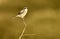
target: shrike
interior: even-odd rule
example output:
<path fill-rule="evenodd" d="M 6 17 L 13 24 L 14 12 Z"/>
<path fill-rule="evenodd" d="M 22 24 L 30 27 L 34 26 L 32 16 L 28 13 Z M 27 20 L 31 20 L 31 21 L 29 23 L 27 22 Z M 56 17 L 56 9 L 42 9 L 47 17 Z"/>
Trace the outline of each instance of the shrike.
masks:
<path fill-rule="evenodd" d="M 29 8 L 25 7 L 19 12 L 18 11 L 18 15 L 16 17 L 24 18 L 27 13 L 28 9 Z"/>

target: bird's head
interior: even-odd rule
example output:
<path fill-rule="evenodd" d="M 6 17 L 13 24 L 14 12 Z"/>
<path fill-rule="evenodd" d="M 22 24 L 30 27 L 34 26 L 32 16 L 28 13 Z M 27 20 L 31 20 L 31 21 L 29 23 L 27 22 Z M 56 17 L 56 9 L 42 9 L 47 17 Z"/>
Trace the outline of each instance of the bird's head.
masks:
<path fill-rule="evenodd" d="M 23 9 L 28 9 L 28 7 L 24 7 Z"/>

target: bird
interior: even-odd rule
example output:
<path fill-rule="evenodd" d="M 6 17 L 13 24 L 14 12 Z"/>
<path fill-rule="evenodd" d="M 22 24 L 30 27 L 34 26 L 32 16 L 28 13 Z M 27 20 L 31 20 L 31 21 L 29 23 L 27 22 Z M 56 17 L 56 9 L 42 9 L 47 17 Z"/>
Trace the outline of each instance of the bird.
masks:
<path fill-rule="evenodd" d="M 16 17 L 24 18 L 26 15 L 28 11 L 28 7 L 24 7 L 21 11 L 19 11 Z"/>

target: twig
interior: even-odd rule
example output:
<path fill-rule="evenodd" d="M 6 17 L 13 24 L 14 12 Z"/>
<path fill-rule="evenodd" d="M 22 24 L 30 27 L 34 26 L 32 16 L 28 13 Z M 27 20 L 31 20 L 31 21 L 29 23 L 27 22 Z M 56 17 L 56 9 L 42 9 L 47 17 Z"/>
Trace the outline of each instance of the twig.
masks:
<path fill-rule="evenodd" d="M 24 27 L 22 32 L 19 38 L 20 39 L 21 39 L 26 29 L 27 25 L 24 20 L 24 19 L 23 17 L 23 22 L 25 26 Z"/>
<path fill-rule="evenodd" d="M 37 34 L 25 34 L 22 36 L 26 36 L 35 35 Z"/>

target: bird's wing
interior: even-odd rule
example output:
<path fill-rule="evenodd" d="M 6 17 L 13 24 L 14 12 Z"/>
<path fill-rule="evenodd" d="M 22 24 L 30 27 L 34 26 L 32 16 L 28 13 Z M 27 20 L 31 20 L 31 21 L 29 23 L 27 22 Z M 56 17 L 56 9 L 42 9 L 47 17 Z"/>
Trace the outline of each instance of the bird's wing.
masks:
<path fill-rule="evenodd" d="M 18 15 L 22 14 L 24 11 L 25 10 L 22 10 L 18 12 Z"/>
<path fill-rule="evenodd" d="M 21 15 L 24 11 L 24 9 L 20 11 Z"/>

